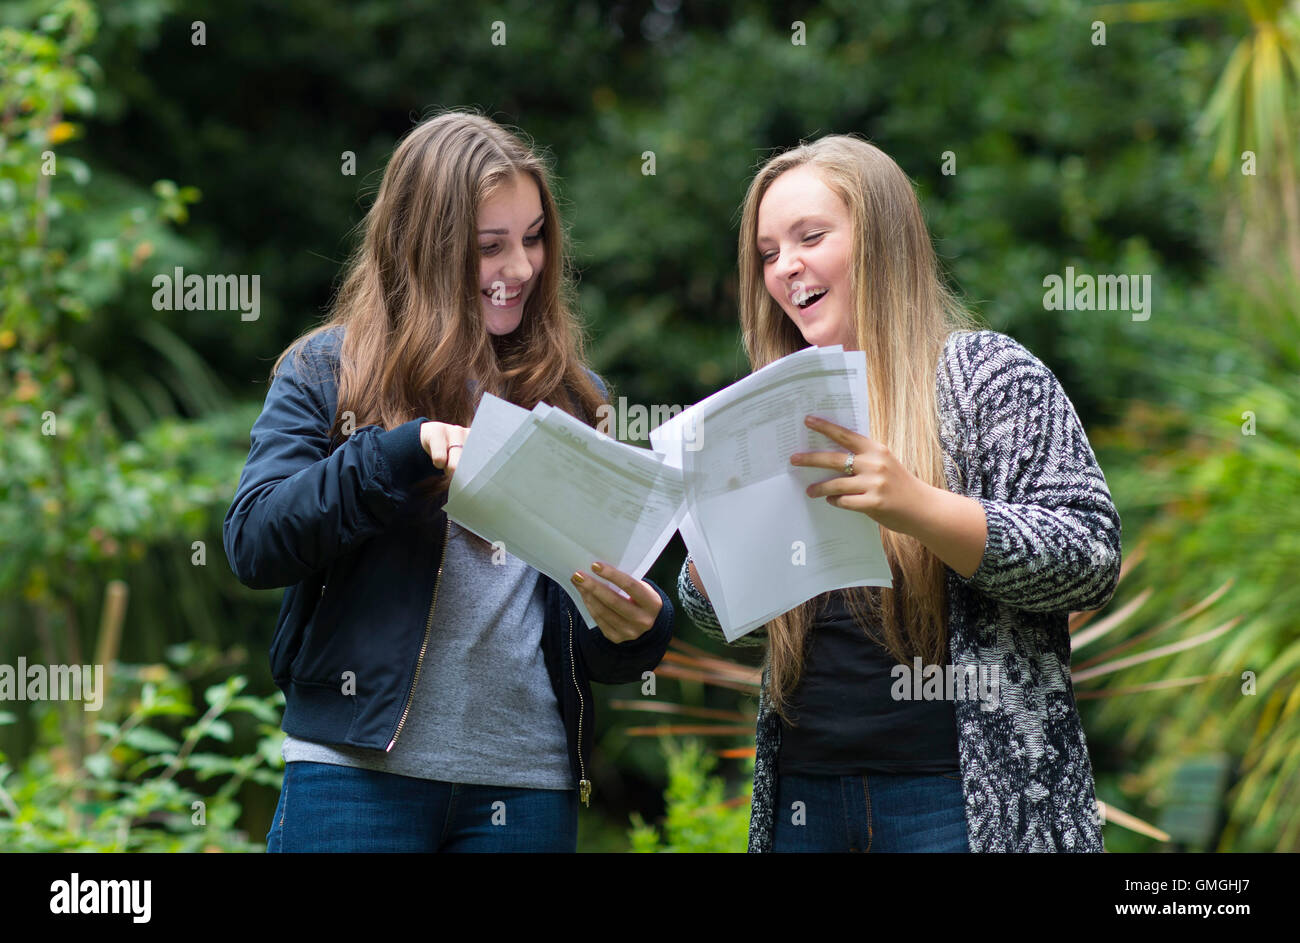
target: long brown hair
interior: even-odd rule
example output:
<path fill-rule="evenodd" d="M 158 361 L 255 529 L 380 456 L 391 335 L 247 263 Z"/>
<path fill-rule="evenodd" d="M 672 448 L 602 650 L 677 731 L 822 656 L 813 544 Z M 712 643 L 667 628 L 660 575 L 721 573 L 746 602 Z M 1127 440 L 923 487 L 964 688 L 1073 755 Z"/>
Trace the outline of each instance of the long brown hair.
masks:
<path fill-rule="evenodd" d="M 866 353 L 871 437 L 885 445 L 908 470 L 927 483 L 946 490 L 935 385 L 936 372 L 949 332 L 975 328 L 975 321 L 943 281 L 922 212 L 909 178 L 885 152 L 853 135 L 831 135 L 782 153 L 766 161 L 750 184 L 745 200 L 739 238 L 740 309 L 744 343 L 753 370 L 808 346 L 801 333 L 766 290 L 757 242 L 758 211 L 763 197 L 776 178 L 792 168 L 809 165 L 846 206 L 853 228 L 850 278 L 855 348 Z M 893 575 L 894 589 L 857 587 L 844 591 L 851 612 L 870 637 L 884 646 L 902 663 L 919 654 L 930 665 L 947 661 L 946 583 L 943 562 L 914 538 L 880 527 L 884 547 Z M 828 599 L 828 593 L 798 606 L 768 623 L 769 700 L 784 719 L 802 672 L 806 641 L 813 618 Z M 872 625 L 880 624 L 884 638 L 875 634 Z"/>
<path fill-rule="evenodd" d="M 484 391 L 526 408 L 546 401 L 593 425 L 604 399 L 584 368 L 583 335 L 575 313 L 566 236 L 552 191 L 549 167 L 524 140 L 479 113 L 448 109 L 422 121 L 401 140 L 388 163 L 376 199 L 361 224 L 363 236 L 346 265 L 344 277 L 326 321 L 301 336 L 278 357 L 271 373 L 300 341 L 340 325 L 346 329 L 340 352 L 338 405 L 329 434 L 337 442 L 348 417 L 354 429 L 374 423 L 387 430 L 421 415 L 437 421 L 468 426 Z M 482 202 L 521 172 L 530 175 L 537 184 L 543 210 L 544 264 L 516 331 L 500 337 L 488 333 L 481 308 L 477 215 Z M 430 497 L 445 488 L 446 478 L 437 475 L 421 485 L 420 494 Z"/>

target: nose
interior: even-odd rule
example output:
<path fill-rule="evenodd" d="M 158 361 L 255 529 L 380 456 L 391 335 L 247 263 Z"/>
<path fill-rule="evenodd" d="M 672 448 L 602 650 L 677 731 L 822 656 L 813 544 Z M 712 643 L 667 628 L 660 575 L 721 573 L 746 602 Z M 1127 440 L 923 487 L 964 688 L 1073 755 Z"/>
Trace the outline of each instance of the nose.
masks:
<path fill-rule="evenodd" d="M 803 269 L 802 262 L 797 251 L 781 252 L 775 265 L 777 277 L 783 281 L 789 281 L 802 273 Z"/>
<path fill-rule="evenodd" d="M 533 275 L 533 268 L 522 245 L 516 245 L 508 252 L 501 269 L 502 278 L 508 282 L 517 283 L 527 281 Z"/>

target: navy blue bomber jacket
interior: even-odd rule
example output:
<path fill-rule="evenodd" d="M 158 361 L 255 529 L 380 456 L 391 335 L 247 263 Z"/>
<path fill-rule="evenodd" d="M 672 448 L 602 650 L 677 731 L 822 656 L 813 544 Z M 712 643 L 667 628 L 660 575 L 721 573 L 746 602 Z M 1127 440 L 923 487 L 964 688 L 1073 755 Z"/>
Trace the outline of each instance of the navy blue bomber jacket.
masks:
<path fill-rule="evenodd" d="M 311 337 L 303 344 L 304 364 L 287 354 L 271 384 L 263 410 L 251 429 L 250 452 L 223 527 L 226 554 L 239 582 L 256 589 L 286 587 L 270 651 L 271 676 L 287 697 L 282 729 L 297 738 L 380 750 L 391 749 L 400 735 L 428 645 L 448 524 L 443 508 L 413 499 L 413 488 L 431 475 L 441 475 L 420 443 L 421 416 L 387 431 L 374 424 L 358 428 L 331 452 L 329 433 L 337 407 L 337 360 L 343 330 L 337 328 Z M 638 681 L 661 661 L 672 635 L 673 607 L 665 592 L 655 585 L 664 605 L 652 629 L 633 641 L 613 644 L 598 629 L 588 628 L 564 588 L 542 574 L 546 603 L 542 644 L 545 663 L 567 733 L 571 767 L 580 796 L 586 802 L 590 791 L 590 748 L 595 709 L 588 682 L 619 683 Z"/>

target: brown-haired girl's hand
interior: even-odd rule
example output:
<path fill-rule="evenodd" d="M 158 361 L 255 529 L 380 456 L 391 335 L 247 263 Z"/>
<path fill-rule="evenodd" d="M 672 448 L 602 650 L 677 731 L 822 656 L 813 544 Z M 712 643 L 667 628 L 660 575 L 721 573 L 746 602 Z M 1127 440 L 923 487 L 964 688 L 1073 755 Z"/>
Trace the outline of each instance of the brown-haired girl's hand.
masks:
<path fill-rule="evenodd" d="M 597 579 L 581 571 L 575 573 L 570 579 L 582 595 L 585 604 L 603 635 L 615 644 L 635 640 L 652 628 L 662 607 L 662 600 L 654 588 L 644 581 L 638 580 L 610 565 L 594 562 L 591 568 L 593 572 L 622 590 L 624 595 Z"/>
<path fill-rule="evenodd" d="M 434 466 L 444 471 L 445 477 L 449 482 L 453 475 L 469 431 L 467 427 L 431 421 L 422 424 L 420 428 L 420 444 L 430 456 Z"/>

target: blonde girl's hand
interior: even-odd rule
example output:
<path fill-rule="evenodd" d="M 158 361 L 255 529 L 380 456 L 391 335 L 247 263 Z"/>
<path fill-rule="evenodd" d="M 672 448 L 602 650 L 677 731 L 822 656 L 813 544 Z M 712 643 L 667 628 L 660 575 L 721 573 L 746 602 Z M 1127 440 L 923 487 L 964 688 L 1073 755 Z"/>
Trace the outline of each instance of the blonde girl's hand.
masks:
<path fill-rule="evenodd" d="M 579 571 L 573 574 L 571 581 L 582 595 L 585 604 L 603 635 L 616 644 L 633 640 L 645 634 L 654 624 L 662 607 L 662 600 L 653 587 L 607 564 L 594 562 L 591 570 L 623 591 L 622 593 L 585 572 Z"/>
<path fill-rule="evenodd" d="M 467 427 L 431 421 L 422 424 L 420 428 L 420 444 L 430 456 L 434 466 L 444 471 L 445 478 L 449 481 L 453 475 L 469 431 Z"/>
<path fill-rule="evenodd" d="M 837 473 L 835 477 L 811 485 L 806 490 L 810 498 L 825 497 L 832 506 L 865 514 L 882 526 L 900 533 L 911 534 L 920 522 L 929 491 L 935 490 L 908 471 L 885 445 L 829 421 L 810 416 L 804 420 L 808 427 L 825 435 L 842 448 L 838 451 L 796 452 L 790 459 L 792 465 L 831 469 Z"/>

